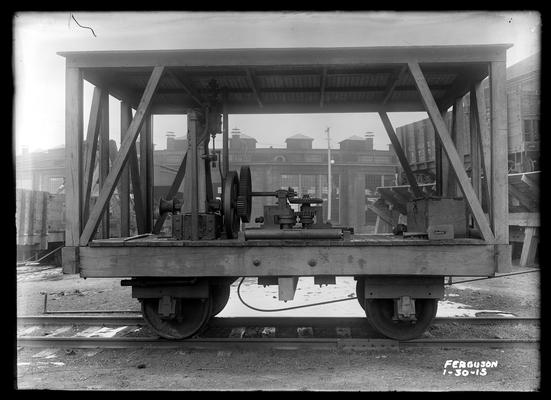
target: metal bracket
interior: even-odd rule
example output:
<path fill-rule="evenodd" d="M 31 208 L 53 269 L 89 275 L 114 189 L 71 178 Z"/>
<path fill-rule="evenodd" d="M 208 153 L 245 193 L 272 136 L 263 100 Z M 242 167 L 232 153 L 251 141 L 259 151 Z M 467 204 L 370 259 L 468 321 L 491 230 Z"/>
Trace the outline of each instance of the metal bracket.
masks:
<path fill-rule="evenodd" d="M 176 301 L 174 297 L 164 295 L 159 299 L 158 308 L 158 312 L 161 318 L 168 318 L 166 319 L 174 318 L 176 314 Z"/>
<path fill-rule="evenodd" d="M 395 299 L 394 302 L 395 314 L 394 312 L 393 320 L 401 320 L 414 321 L 416 320 L 415 311 L 415 300 L 408 296 L 403 296 L 398 299 Z"/>

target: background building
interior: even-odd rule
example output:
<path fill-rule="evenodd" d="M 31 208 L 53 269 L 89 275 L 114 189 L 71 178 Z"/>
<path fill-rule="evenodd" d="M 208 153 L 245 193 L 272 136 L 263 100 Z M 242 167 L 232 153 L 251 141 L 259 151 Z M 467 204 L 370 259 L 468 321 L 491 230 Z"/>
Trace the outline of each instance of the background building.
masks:
<path fill-rule="evenodd" d="M 537 53 L 507 68 L 508 141 L 509 173 L 539 171 L 540 143 L 540 74 L 541 70 L 540 61 L 541 54 Z M 433 181 L 435 172 L 434 156 L 435 152 L 435 139 L 433 126 L 429 118 L 396 128 L 397 135 L 412 168 L 416 174 L 419 182 Z M 465 96 L 462 102 L 461 119 L 458 123 L 460 129 L 469 132 L 469 96 Z M 462 153 L 468 172 L 470 168 L 470 136 L 466 134 L 464 143 L 457 150 Z M 490 99 L 488 79 L 483 82 L 487 114 L 489 116 Z M 446 114 L 447 129 L 451 129 L 451 111 Z"/>

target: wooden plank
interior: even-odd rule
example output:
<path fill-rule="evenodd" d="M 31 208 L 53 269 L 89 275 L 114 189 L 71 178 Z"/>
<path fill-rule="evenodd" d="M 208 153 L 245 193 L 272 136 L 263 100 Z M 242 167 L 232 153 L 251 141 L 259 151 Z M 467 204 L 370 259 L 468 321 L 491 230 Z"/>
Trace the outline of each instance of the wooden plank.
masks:
<path fill-rule="evenodd" d="M 380 111 L 379 115 L 382 121 L 388 136 L 393 146 L 395 152 L 403 169 L 406 174 L 409 183 L 414 193 L 418 197 L 425 197 L 422 191 L 419 187 L 410 166 L 408 161 L 403 151 L 395 132 L 391 122 L 386 112 Z"/>
<path fill-rule="evenodd" d="M 446 126 L 433 98 L 427 83 L 418 63 L 411 61 L 408 65 L 411 73 L 414 78 L 423 102 L 432 121 L 435 126 L 436 132 L 442 143 L 443 149 L 447 155 L 463 194 L 480 229 L 485 241 L 493 241 L 494 237 L 487 219 L 469 181 L 463 166 L 463 161 L 459 159 L 459 156 L 451 139 Z"/>
<path fill-rule="evenodd" d="M 85 246 L 88 243 L 98 226 L 101 215 L 104 211 L 114 190 L 122 171 L 122 168 L 128 159 L 132 146 L 135 142 L 138 134 L 146 116 L 154 93 L 165 67 L 155 67 L 149 80 L 135 115 L 129 127 L 119 151 L 117 158 L 107 178 L 104 186 L 92 211 L 81 236 L 80 243 Z"/>
<path fill-rule="evenodd" d="M 241 66 L 304 65 L 389 64 L 395 63 L 400 64 L 410 61 L 446 63 L 469 62 L 505 61 L 505 51 L 510 45 L 494 44 L 490 45 L 410 46 L 323 48 L 288 48 L 222 49 L 206 50 L 202 49 L 184 50 L 130 51 L 60 52 L 56 53 L 67 58 L 66 63 L 72 67 L 153 67 L 159 65 L 170 66 Z"/>
<path fill-rule="evenodd" d="M 481 161 L 479 133 L 477 117 L 476 96 L 475 90 L 471 86 L 470 97 L 469 118 L 470 140 L 471 175 L 471 180 L 475 194 L 482 203 L 481 190 Z"/>
<path fill-rule="evenodd" d="M 75 246 L 66 246 L 61 248 L 62 266 L 62 270 L 64 274 L 75 274 L 80 271 L 79 266 L 79 247 Z"/>
<path fill-rule="evenodd" d="M 198 206 L 199 199 L 198 168 L 198 159 L 197 155 L 198 149 L 197 136 L 198 124 L 197 115 L 194 111 L 188 114 L 188 120 L 189 144 L 188 151 L 191 151 L 190 162 L 190 178 L 191 188 L 190 193 L 191 199 L 190 203 L 191 219 L 191 240 L 198 240 L 198 212 L 199 204 Z M 184 201 L 184 205 L 188 202 Z"/>
<path fill-rule="evenodd" d="M 486 199 L 487 207 L 485 211 L 489 214 L 491 222 L 493 213 L 491 203 L 491 149 L 491 143 L 488 120 L 486 114 L 486 107 L 482 82 L 477 82 L 471 89 L 472 92 L 474 88 L 476 102 L 470 104 L 476 106 L 476 120 L 481 158 L 482 171 L 484 175 L 484 179 L 482 181 L 482 198 Z"/>
<path fill-rule="evenodd" d="M 228 122 L 227 99 L 227 93 L 224 97 L 223 110 L 223 155 L 222 153 L 223 168 L 222 173 L 223 171 L 222 181 L 226 177 L 229 170 L 229 126 Z"/>
<path fill-rule="evenodd" d="M 100 192 L 103 187 L 106 179 L 109 173 L 109 93 L 104 89 L 101 94 L 102 97 L 101 102 L 101 111 L 99 141 L 99 184 Z M 107 206 L 106 211 L 102 214 L 100 234 L 98 236 L 102 238 L 109 238 L 110 234 L 109 206 Z"/>
<path fill-rule="evenodd" d="M 521 181 L 525 183 L 534 193 L 534 198 L 539 198 L 539 185 L 537 181 L 533 179 L 530 175 L 526 174 L 522 174 Z"/>
<path fill-rule="evenodd" d="M 518 213 L 509 213 L 509 226 L 537 227 L 540 227 L 540 212 L 522 212 Z"/>
<path fill-rule="evenodd" d="M 176 175 L 172 184 L 167 194 L 165 199 L 169 200 L 173 199 L 176 195 L 183 181 L 185 175 L 187 162 L 187 157 L 188 153 L 187 150 L 177 171 Z M 167 216 L 167 213 L 160 215 L 156 222 L 152 232 L 157 235 L 161 230 L 165 220 Z"/>
<path fill-rule="evenodd" d="M 278 299 L 281 301 L 289 301 L 294 299 L 294 297 L 299 278 L 300 277 L 278 277 Z"/>
<path fill-rule="evenodd" d="M 66 204 L 65 211 L 65 246 L 74 246 L 78 245 L 82 226 L 81 214 L 82 200 L 82 164 L 81 160 L 83 131 L 83 83 L 81 71 L 77 68 L 67 67 L 66 72 L 65 105 L 66 110 L 65 117 L 65 182 Z M 78 269 L 76 265 L 74 269 Z"/>
<path fill-rule="evenodd" d="M 394 246 L 392 241 L 386 241 L 385 245 L 373 243 L 372 245 L 329 247 L 323 244 L 309 247 L 302 246 L 290 247 L 283 251 L 277 251 L 271 246 L 246 247 L 230 246 L 219 243 L 215 252 L 209 241 L 209 246 L 147 247 L 81 247 L 80 251 L 81 273 L 82 277 L 183 276 L 306 276 L 325 275 L 344 276 L 369 274 L 382 275 L 493 276 L 495 251 L 494 245 L 455 245 L 451 244 L 439 245 L 417 245 L 425 241 L 416 240 L 414 244 Z M 311 260 L 317 261 L 315 267 L 308 265 Z M 262 261 L 258 266 L 253 263 L 254 259 Z"/>
<path fill-rule="evenodd" d="M 490 67 L 491 116 L 491 166 L 493 225 L 496 242 L 505 244 L 508 243 L 508 211 L 507 188 L 508 179 L 507 175 L 508 167 L 508 159 L 507 152 L 508 144 L 507 121 L 506 68 L 505 61 L 500 62 L 491 62 Z"/>
<path fill-rule="evenodd" d="M 99 132 L 101 113 L 101 109 L 102 89 L 98 87 L 95 87 L 93 93 L 86 139 L 86 149 L 84 162 L 83 181 L 83 189 L 84 191 L 82 196 L 83 204 L 82 221 L 86 221 L 88 217 L 89 211 L 91 191 L 93 183 L 93 176 L 96 163 L 96 155 L 98 143 Z"/>
<path fill-rule="evenodd" d="M 537 249 L 539 241 L 537 234 L 537 230 L 540 228 L 532 227 L 526 227 L 524 231 L 524 236 L 525 234 L 521 255 L 519 265 L 523 267 L 534 265 L 535 261 L 535 256 Z"/>
<path fill-rule="evenodd" d="M 527 208 L 529 211 L 533 211 L 537 208 L 537 204 L 534 200 L 534 199 L 522 192 L 517 188 L 513 185 L 507 185 L 508 187 L 509 194 L 516 198 L 520 203 L 523 207 Z"/>
<path fill-rule="evenodd" d="M 128 165 L 124 166 L 121 174 L 119 190 L 120 206 L 120 215 L 121 221 L 120 223 L 121 237 L 126 237 L 130 236 L 130 173 Z M 121 144 L 123 141 L 132 118 L 131 106 L 122 101 L 120 105 L 121 140 Z"/>
<path fill-rule="evenodd" d="M 394 215 L 387 207 L 386 209 L 375 202 L 376 203 L 367 205 L 367 208 L 374 212 L 377 216 L 379 218 L 389 225 L 394 226 L 396 225 L 398 220 L 398 216 Z"/>
<path fill-rule="evenodd" d="M 140 167 L 136 151 L 136 145 L 134 144 L 131 148 L 128 162 L 130 167 L 130 174 L 132 185 L 132 190 L 134 201 L 134 208 L 136 220 L 136 226 L 139 235 L 145 233 L 145 216 L 143 194 L 141 187 Z"/>

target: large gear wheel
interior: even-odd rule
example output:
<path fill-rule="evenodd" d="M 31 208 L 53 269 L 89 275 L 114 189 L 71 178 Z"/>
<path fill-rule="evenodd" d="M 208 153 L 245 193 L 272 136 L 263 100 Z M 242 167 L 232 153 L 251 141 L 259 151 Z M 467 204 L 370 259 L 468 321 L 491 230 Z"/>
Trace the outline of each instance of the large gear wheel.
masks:
<path fill-rule="evenodd" d="M 237 212 L 242 222 L 246 223 L 250 221 L 252 205 L 252 183 L 251 174 L 249 166 L 243 166 L 240 168 L 239 181 L 239 194 L 237 200 Z"/>

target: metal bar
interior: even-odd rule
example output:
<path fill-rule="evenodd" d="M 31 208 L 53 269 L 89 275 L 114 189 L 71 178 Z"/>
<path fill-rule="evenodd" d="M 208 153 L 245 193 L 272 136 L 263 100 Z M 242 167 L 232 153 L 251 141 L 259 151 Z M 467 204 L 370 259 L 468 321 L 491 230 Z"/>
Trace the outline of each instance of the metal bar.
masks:
<path fill-rule="evenodd" d="M 343 236 L 342 230 L 332 229 L 296 229 L 292 230 L 278 229 L 269 230 L 271 229 L 253 229 L 249 230 L 245 230 L 244 233 L 245 240 L 275 239 L 341 239 Z"/>
<path fill-rule="evenodd" d="M 198 158 L 197 151 L 198 153 L 197 142 L 197 128 L 198 120 L 195 112 L 190 112 L 188 116 L 189 147 L 187 151 L 191 151 L 191 225 L 191 240 L 198 240 L 198 201 L 199 197 L 198 188 Z"/>
<path fill-rule="evenodd" d="M 223 112 L 223 152 L 222 156 L 223 160 L 223 170 L 222 183 L 225 178 L 229 170 L 229 124 L 227 106 L 227 93 L 224 93 Z"/>

